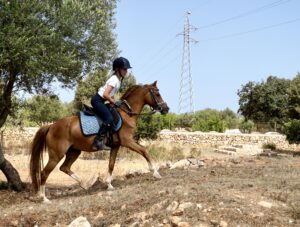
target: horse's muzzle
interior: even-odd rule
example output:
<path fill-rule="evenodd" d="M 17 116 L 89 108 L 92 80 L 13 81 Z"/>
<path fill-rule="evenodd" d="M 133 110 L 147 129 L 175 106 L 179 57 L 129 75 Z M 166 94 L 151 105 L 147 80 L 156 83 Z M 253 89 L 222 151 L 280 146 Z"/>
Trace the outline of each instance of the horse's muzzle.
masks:
<path fill-rule="evenodd" d="M 160 105 L 159 108 L 161 110 L 159 110 L 161 114 L 167 114 L 169 112 L 169 108 L 166 103 L 164 103 Z"/>

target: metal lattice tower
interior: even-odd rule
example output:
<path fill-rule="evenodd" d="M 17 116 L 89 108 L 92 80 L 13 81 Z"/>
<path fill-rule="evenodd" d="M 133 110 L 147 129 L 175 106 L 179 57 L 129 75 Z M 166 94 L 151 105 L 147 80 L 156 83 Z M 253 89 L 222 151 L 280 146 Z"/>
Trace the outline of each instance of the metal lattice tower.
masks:
<path fill-rule="evenodd" d="M 194 28 L 196 27 L 190 25 L 189 21 L 189 17 L 191 14 L 190 12 L 186 12 L 185 22 L 184 27 L 184 32 L 179 34 L 183 36 L 184 40 L 183 51 L 182 59 L 181 76 L 180 84 L 179 103 L 179 108 L 178 110 L 179 114 L 182 113 L 194 113 L 193 92 L 193 86 L 191 70 L 191 64 L 190 43 L 193 42 L 197 42 L 190 37 L 190 31 L 194 31 L 198 28 Z"/>

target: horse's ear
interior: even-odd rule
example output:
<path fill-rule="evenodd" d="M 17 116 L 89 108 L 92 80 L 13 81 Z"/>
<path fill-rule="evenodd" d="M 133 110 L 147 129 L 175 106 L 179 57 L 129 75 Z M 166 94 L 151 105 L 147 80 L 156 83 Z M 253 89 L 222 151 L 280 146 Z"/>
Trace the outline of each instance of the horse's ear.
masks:
<path fill-rule="evenodd" d="M 157 84 L 157 81 L 154 81 L 152 85 L 151 83 L 151 86 L 155 86 L 156 88 Z"/>

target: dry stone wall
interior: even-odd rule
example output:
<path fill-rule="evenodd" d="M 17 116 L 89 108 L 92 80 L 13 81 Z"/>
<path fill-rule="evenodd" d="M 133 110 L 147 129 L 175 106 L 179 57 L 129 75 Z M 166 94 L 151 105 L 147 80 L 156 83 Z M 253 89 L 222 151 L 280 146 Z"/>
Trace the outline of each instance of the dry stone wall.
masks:
<path fill-rule="evenodd" d="M 221 146 L 242 145 L 254 145 L 261 146 L 265 144 L 271 143 L 276 145 L 276 148 L 280 149 L 298 151 L 300 150 L 300 146 L 293 144 L 289 144 L 284 135 L 278 134 L 231 134 L 212 132 L 208 133 L 198 132 L 176 131 L 162 130 L 160 133 L 159 138 L 163 141 L 174 144 L 178 144 L 183 145 L 188 144 L 194 146 L 198 146 L 217 147 Z"/>
<path fill-rule="evenodd" d="M 256 145 L 261 146 L 264 144 L 271 143 L 275 144 L 278 149 L 285 149 L 289 150 L 300 151 L 300 146 L 293 144 L 292 145 L 288 143 L 284 135 L 277 134 L 273 135 L 263 134 L 231 134 L 211 132 L 211 133 L 196 132 L 176 131 L 162 130 L 159 135 L 159 139 L 164 142 L 171 144 L 177 144 L 184 145 L 188 144 L 197 147 L 205 146 L 206 147 L 214 147 L 236 145 Z M 34 136 L 38 128 L 34 127 L 28 127 L 23 129 L 10 128 L 0 131 L 2 145 L 5 151 L 16 153 L 23 153 L 28 151 Z"/>
<path fill-rule="evenodd" d="M 26 153 L 30 149 L 31 143 L 35 134 L 38 129 L 37 127 L 27 127 L 22 129 L 16 128 L 4 128 L 4 130 L 0 131 L 1 139 L 0 141 L 6 153 L 15 154 Z"/>

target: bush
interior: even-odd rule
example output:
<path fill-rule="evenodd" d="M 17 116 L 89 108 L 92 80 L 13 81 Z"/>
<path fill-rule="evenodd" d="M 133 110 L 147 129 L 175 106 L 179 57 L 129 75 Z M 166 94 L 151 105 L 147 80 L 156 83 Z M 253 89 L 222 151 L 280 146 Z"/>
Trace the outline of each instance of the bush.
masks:
<path fill-rule="evenodd" d="M 286 138 L 290 144 L 294 143 L 299 144 L 300 142 L 300 120 L 298 120 L 294 119 L 285 124 L 284 129 L 284 133 L 286 136 Z"/>
<path fill-rule="evenodd" d="M 240 125 L 239 129 L 244 133 L 251 133 L 254 128 L 255 125 L 253 121 L 249 120 L 244 120 L 246 121 L 243 121 Z"/>
<path fill-rule="evenodd" d="M 274 150 L 276 150 L 276 144 L 272 143 L 267 143 L 263 144 L 262 148 L 265 149 L 269 149 L 273 151 Z"/>

